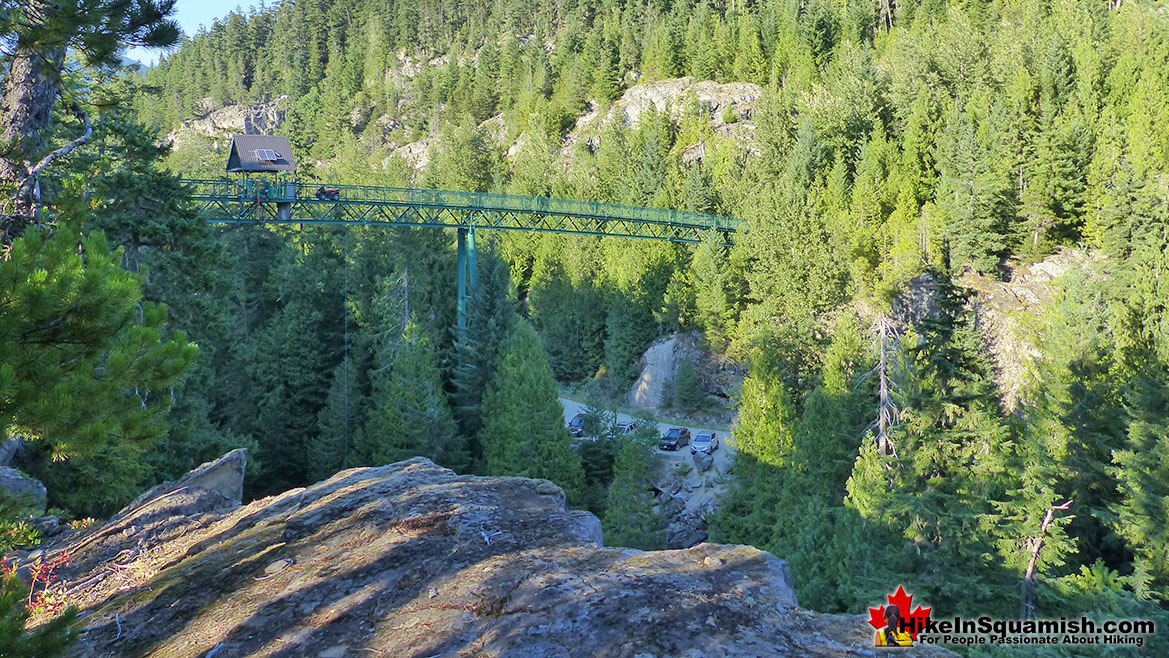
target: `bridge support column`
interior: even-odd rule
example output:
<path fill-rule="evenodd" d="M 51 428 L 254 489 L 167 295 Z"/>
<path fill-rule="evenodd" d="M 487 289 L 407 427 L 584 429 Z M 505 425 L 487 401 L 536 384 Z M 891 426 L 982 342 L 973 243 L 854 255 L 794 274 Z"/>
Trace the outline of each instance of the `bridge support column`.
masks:
<path fill-rule="evenodd" d="M 477 286 L 477 252 L 474 228 L 457 228 L 457 327 L 461 331 L 466 328 L 467 321 L 466 317 L 467 305 Z"/>

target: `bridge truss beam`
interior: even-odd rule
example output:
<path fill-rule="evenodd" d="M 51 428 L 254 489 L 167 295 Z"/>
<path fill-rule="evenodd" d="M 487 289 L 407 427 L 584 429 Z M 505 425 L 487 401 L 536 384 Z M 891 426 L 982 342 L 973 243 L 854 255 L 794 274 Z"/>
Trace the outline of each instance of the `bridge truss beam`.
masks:
<path fill-rule="evenodd" d="M 289 196 L 245 196 L 236 180 L 184 180 L 201 217 L 212 223 L 235 225 L 349 225 L 453 229 L 457 230 L 458 292 L 458 328 L 466 328 L 466 306 L 477 285 L 477 258 L 475 238 L 476 230 L 503 230 L 643 239 L 688 244 L 699 244 L 712 232 L 720 244 L 732 246 L 734 234 L 746 226 L 742 221 L 729 217 L 678 211 L 536 197 L 366 186 L 330 186 L 315 192 L 289 187 L 278 192 Z"/>

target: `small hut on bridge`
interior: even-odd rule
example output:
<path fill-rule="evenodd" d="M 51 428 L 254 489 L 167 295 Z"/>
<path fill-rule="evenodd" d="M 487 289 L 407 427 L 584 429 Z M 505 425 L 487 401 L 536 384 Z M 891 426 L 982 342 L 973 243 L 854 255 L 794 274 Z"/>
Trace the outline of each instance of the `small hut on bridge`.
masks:
<path fill-rule="evenodd" d="M 238 190 L 242 196 L 260 201 L 286 202 L 294 200 L 296 195 L 295 179 L 296 163 L 288 137 L 272 135 L 233 135 L 226 170 L 228 174 L 242 174 Z"/>

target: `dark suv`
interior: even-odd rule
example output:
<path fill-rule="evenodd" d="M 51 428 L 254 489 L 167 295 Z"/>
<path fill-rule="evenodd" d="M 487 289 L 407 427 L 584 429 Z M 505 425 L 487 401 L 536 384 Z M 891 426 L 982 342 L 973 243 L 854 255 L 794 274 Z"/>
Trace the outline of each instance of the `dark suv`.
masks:
<path fill-rule="evenodd" d="M 670 428 L 660 439 L 659 446 L 661 450 L 677 450 L 690 443 L 690 433 L 687 428 Z"/>

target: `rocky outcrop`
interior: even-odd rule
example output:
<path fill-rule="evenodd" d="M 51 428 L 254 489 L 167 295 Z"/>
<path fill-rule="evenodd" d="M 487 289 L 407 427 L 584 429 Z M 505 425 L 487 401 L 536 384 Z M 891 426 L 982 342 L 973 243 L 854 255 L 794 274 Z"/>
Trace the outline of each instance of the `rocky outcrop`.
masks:
<path fill-rule="evenodd" d="M 244 476 L 247 460 L 246 449 L 235 449 L 214 461 L 206 463 L 191 471 L 178 481 L 162 483 L 153 487 L 133 501 L 121 514 L 127 514 L 149 503 L 181 492 L 198 490 L 209 495 L 218 495 L 221 500 L 219 504 L 207 510 L 236 507 L 242 503 Z"/>
<path fill-rule="evenodd" d="M 663 395 L 672 385 L 679 364 L 686 360 L 694 365 L 709 403 L 721 402 L 726 408 L 719 412 L 716 407 L 706 410 L 718 424 L 727 424 L 733 420 L 734 413 L 729 404 L 741 386 L 745 375 L 742 368 L 722 356 L 710 353 L 702 343 L 700 335 L 696 332 L 669 335 L 652 344 L 643 355 L 641 362 L 642 370 L 626 396 L 626 402 L 631 406 L 656 412 L 662 408 Z"/>
<path fill-rule="evenodd" d="M 425 168 L 430 160 L 432 150 L 437 140 L 434 138 L 428 137 L 421 140 L 409 143 L 394 149 L 393 154 L 403 159 L 408 166 L 412 168 L 415 172 L 419 172 Z M 387 162 L 383 162 L 383 167 L 386 166 Z"/>
<path fill-rule="evenodd" d="M 16 454 L 21 448 L 23 444 L 23 440 L 19 438 L 12 438 L 6 440 L 0 441 L 0 466 L 8 466 Z"/>
<path fill-rule="evenodd" d="M 678 358 L 678 341 L 676 336 L 671 336 L 653 344 L 644 354 L 642 360 L 642 370 L 627 396 L 627 402 L 636 408 L 655 409 L 661 404 L 666 386 L 673 378 L 676 371 Z"/>
<path fill-rule="evenodd" d="M 47 490 L 41 482 L 25 475 L 15 469 L 0 465 L 0 493 L 15 500 L 18 505 L 39 514 L 45 514 L 47 503 Z"/>
<path fill-rule="evenodd" d="M 594 106 L 578 119 L 573 130 L 565 141 L 565 153 L 569 154 L 576 143 L 583 140 L 594 150 L 598 148 L 605 128 L 616 120 L 635 127 L 649 110 L 667 114 L 676 121 L 680 120 L 685 112 L 695 111 L 710 121 L 711 134 L 740 141 L 752 154 L 756 151 L 754 138 L 755 126 L 753 118 L 757 102 L 762 94 L 762 88 L 757 84 L 740 82 L 720 83 L 709 80 L 695 81 L 687 77 L 649 82 L 632 86 L 603 113 Z M 706 143 L 683 144 L 683 160 L 688 163 L 702 160 L 706 152 Z"/>
<path fill-rule="evenodd" d="M 217 109 L 209 98 L 199 103 L 199 117 L 184 123 L 168 135 L 166 141 L 175 147 L 192 135 L 196 135 L 213 139 L 227 139 L 233 134 L 243 134 L 254 135 L 279 133 L 284 123 L 286 97 L 282 97 L 273 101 L 248 105 L 228 105 Z"/>
<path fill-rule="evenodd" d="M 872 636 L 863 617 L 819 615 L 799 609 L 786 563 L 772 555 L 749 547 L 702 544 L 687 550 L 647 552 L 601 547 L 599 522 L 589 513 L 567 510 L 562 490 L 543 479 L 461 477 L 422 458 L 382 467 L 346 470 L 319 484 L 239 506 L 226 503 L 210 472 L 228 473 L 231 459 L 156 491 L 99 527 L 65 535 L 45 548 L 49 559 L 64 551 L 70 556 L 57 587 L 82 609 L 82 638 L 73 656 L 248 657 L 486 656 L 531 657 L 832 656 L 865 655 Z"/>

